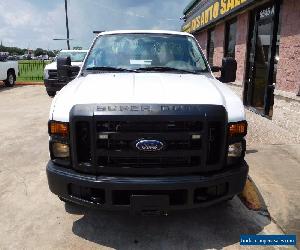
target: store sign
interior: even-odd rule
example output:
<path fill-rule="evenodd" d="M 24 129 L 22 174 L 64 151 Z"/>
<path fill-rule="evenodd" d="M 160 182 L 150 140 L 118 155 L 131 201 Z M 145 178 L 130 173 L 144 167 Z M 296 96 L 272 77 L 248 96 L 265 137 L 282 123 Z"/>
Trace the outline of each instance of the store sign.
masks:
<path fill-rule="evenodd" d="M 260 14 L 260 19 L 262 19 L 270 17 L 274 15 L 275 13 L 275 6 L 271 6 L 273 7 L 269 7 L 265 9 L 261 10 L 259 14 Z"/>
<path fill-rule="evenodd" d="M 182 28 L 183 31 L 191 33 L 200 29 L 212 23 L 217 21 L 222 18 L 233 13 L 250 4 L 255 2 L 255 0 L 219 0 L 209 1 L 209 0 L 204 4 L 199 6 L 195 13 L 190 17 L 188 19 Z"/>

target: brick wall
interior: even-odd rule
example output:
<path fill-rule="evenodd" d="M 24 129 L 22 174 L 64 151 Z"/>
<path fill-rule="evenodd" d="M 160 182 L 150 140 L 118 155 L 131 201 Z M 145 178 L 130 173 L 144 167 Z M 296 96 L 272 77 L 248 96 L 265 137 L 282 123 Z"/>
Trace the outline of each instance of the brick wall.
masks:
<path fill-rule="evenodd" d="M 249 12 L 247 12 L 242 14 L 237 17 L 237 31 L 236 40 L 235 55 L 237 62 L 237 83 L 240 84 L 243 82 L 246 68 L 246 60 L 247 52 L 246 54 L 247 46 L 248 33 L 249 21 Z"/>
<path fill-rule="evenodd" d="M 213 64 L 215 64 L 210 66 L 222 66 L 222 60 L 224 56 L 224 48 L 225 30 L 225 23 L 222 23 L 218 25 L 215 27 L 214 37 L 215 35 L 214 42 L 214 53 Z M 213 74 L 215 77 L 219 77 L 221 76 L 221 72 L 217 72 Z"/>
<path fill-rule="evenodd" d="M 221 66 L 222 64 L 222 60 L 224 56 L 224 48 L 225 30 L 225 23 L 221 23 L 215 27 L 215 39 L 214 58 L 214 66 Z"/>
<path fill-rule="evenodd" d="M 300 62 L 300 5 L 299 0 L 284 0 L 282 5 L 281 12 L 281 19 L 282 17 L 281 26 L 280 48 L 279 55 L 280 59 L 278 65 L 277 78 L 276 89 L 284 91 L 292 92 L 296 94 L 298 93 L 300 85 L 300 72 L 299 68 Z"/>
<path fill-rule="evenodd" d="M 207 50 L 206 52 L 207 46 L 207 32 L 205 29 L 204 31 L 196 33 L 197 34 L 194 34 L 195 37 L 199 43 L 202 49 L 205 56 L 207 56 Z"/>

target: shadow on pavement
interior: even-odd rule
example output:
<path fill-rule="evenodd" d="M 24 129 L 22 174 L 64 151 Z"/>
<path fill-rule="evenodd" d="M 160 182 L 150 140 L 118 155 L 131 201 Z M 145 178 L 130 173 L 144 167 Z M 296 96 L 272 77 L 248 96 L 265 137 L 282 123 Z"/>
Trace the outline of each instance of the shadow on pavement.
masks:
<path fill-rule="evenodd" d="M 246 150 L 246 154 L 253 154 L 258 152 L 258 151 L 254 149 L 249 149 L 251 150 Z"/>
<path fill-rule="evenodd" d="M 16 85 L 13 87 L 7 87 L 3 84 L 5 83 L 0 82 L 0 92 L 8 91 L 16 88 L 24 87 L 26 85 Z"/>
<path fill-rule="evenodd" d="M 106 212 L 97 210 L 82 208 L 75 205 L 66 205 L 66 212 L 73 214 L 81 214 L 84 216 L 73 223 L 72 231 L 76 235 L 82 238 L 100 245 L 117 249 L 130 249 L 134 248 L 149 249 L 199 249 L 214 248 L 219 249 L 239 242 L 240 234 L 256 234 L 262 231 L 265 226 L 270 224 L 270 220 L 256 212 L 248 210 L 237 197 L 231 201 L 226 203 L 216 205 L 212 207 L 189 211 L 174 212 L 166 217 L 146 217 L 130 215 L 125 212 Z"/>

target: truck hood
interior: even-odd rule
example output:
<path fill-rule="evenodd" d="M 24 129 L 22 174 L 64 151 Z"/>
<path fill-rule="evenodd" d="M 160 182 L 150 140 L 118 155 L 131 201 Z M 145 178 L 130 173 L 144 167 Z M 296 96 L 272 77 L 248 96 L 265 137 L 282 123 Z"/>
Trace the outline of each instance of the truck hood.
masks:
<path fill-rule="evenodd" d="M 78 77 L 63 88 L 56 96 L 53 101 L 50 113 L 50 119 L 67 122 L 69 121 L 69 113 L 72 107 L 77 104 L 125 104 L 129 103 L 134 104 L 201 104 L 221 105 L 225 107 L 228 113 L 228 117 L 230 122 L 245 120 L 244 108 L 240 98 L 236 95 L 227 87 L 209 74 L 198 75 L 192 74 L 147 73 L 103 73 L 101 74 L 90 74 L 84 77 Z"/>
<path fill-rule="evenodd" d="M 48 63 L 45 67 L 45 70 L 56 70 L 57 68 L 57 62 L 53 62 L 49 64 Z M 71 62 L 71 65 L 74 66 L 79 66 L 81 67 L 83 63 L 84 62 Z"/>

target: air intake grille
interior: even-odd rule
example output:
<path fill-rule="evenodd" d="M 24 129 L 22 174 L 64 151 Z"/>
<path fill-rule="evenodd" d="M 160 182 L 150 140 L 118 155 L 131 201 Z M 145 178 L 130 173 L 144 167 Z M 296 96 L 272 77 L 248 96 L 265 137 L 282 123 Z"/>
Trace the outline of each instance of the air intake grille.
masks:
<path fill-rule="evenodd" d="M 97 164 L 101 167 L 141 168 L 150 168 L 199 167 L 201 163 L 201 138 L 196 140 L 192 140 L 192 134 L 202 135 L 202 123 L 198 121 L 193 121 L 189 122 L 183 121 L 147 122 L 138 122 L 116 121 L 112 122 L 106 121 L 97 122 L 97 131 L 98 135 L 97 142 L 97 156 L 98 154 Z M 165 147 L 162 151 L 156 152 L 141 152 L 136 147 L 136 142 L 141 139 L 153 139 L 158 140 L 164 143 Z M 107 136 L 107 139 L 100 139 L 104 136 Z"/>
<path fill-rule="evenodd" d="M 103 121 L 97 123 L 97 132 L 146 132 L 150 133 L 161 132 L 181 132 L 202 131 L 202 123 L 198 121 L 169 121 L 163 122 L 159 121 L 155 122 L 142 122 L 122 121 Z"/>
<path fill-rule="evenodd" d="M 49 77 L 49 79 L 57 79 L 58 78 L 57 74 L 57 70 L 50 70 L 48 71 Z"/>
<path fill-rule="evenodd" d="M 139 115 L 127 116 L 108 114 L 110 115 L 88 116 L 85 118 L 81 116 L 73 118 L 72 124 L 75 146 L 73 151 L 74 167 L 76 170 L 91 174 L 132 176 L 136 175 L 141 176 L 159 176 L 203 173 L 222 169 L 224 165 L 226 142 L 226 125 L 227 123 L 225 109 L 221 108 L 210 107 L 213 112 L 211 118 L 202 114 L 196 115 L 159 115 L 147 116 Z M 164 145 L 160 150 L 147 152 L 137 146 L 141 140 L 158 141 Z"/>

